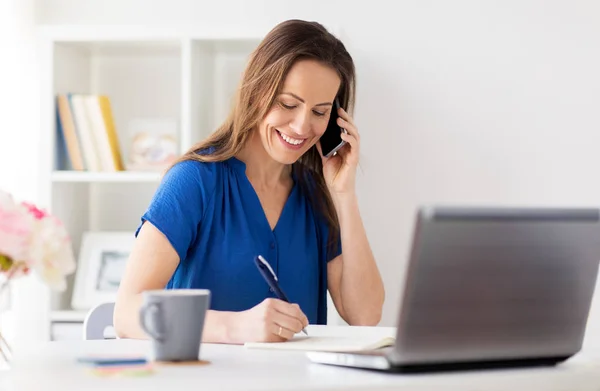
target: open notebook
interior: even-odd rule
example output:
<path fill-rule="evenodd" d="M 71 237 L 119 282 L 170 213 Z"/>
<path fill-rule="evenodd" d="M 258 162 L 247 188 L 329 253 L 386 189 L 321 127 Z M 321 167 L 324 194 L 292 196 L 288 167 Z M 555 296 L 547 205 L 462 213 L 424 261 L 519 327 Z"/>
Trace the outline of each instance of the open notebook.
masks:
<path fill-rule="evenodd" d="M 358 336 L 354 337 L 316 336 L 314 337 L 297 335 L 289 341 L 272 343 L 260 342 L 253 342 L 245 343 L 245 348 L 266 349 L 291 350 L 316 351 L 343 352 L 353 352 L 371 350 L 392 346 L 395 342 L 395 338 L 389 337 Z"/>

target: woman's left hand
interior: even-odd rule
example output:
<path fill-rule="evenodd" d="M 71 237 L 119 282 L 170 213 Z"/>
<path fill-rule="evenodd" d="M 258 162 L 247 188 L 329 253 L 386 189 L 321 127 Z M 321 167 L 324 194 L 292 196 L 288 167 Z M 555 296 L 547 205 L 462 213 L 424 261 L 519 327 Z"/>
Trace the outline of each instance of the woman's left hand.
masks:
<path fill-rule="evenodd" d="M 347 133 L 341 132 L 341 139 L 347 142 L 335 155 L 329 158 L 323 157 L 320 143 L 317 143 L 318 150 L 321 155 L 323 163 L 323 174 L 332 197 L 348 194 L 353 194 L 355 190 L 355 185 L 356 169 L 358 164 L 360 136 L 356 127 L 352 119 L 346 111 L 339 107 L 337 123 L 340 127 L 346 129 Z"/>

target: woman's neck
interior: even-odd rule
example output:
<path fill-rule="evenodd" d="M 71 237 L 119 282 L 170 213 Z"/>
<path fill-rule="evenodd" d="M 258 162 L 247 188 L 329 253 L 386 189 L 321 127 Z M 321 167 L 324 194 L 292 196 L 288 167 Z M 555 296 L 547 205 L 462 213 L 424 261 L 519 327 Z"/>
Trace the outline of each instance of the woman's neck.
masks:
<path fill-rule="evenodd" d="M 271 158 L 265 150 L 260 139 L 258 132 L 253 132 L 242 151 L 235 157 L 245 163 L 246 167 L 246 174 L 253 185 L 262 189 L 272 189 L 287 183 L 291 180 L 291 166 L 276 161 Z"/>

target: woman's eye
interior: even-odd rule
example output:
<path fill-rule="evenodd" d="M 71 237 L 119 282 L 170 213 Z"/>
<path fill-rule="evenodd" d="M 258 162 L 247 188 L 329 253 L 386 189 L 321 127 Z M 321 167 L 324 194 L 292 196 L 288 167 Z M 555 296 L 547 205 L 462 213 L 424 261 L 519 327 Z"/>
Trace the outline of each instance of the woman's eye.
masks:
<path fill-rule="evenodd" d="M 280 105 L 286 109 L 292 109 L 296 107 L 297 106 L 292 105 L 288 105 L 282 102 L 279 104 L 282 104 Z"/>
<path fill-rule="evenodd" d="M 324 116 L 326 113 L 325 112 L 313 111 L 314 114 L 318 116 Z"/>

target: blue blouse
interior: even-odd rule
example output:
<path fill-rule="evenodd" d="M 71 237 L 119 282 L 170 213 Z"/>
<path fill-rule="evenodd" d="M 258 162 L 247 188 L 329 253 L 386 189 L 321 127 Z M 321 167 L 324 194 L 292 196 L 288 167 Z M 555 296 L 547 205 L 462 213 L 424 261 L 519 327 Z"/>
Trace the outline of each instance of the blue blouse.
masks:
<path fill-rule="evenodd" d="M 256 193 L 246 175 L 246 164 L 234 157 L 226 161 L 211 163 L 192 161 L 179 162 L 165 175 L 141 219 L 142 223 L 136 231 L 136 237 L 144 221 L 149 221 L 165 235 L 179 256 L 179 264 L 166 289 L 198 288 L 211 290 L 211 310 L 242 311 L 253 307 L 269 297 L 275 297 L 253 262 L 256 255 L 263 255 L 278 276 L 281 287 L 291 302 L 298 304 L 311 324 L 327 324 L 327 262 L 341 253 L 341 245 L 327 256 L 328 225 L 322 215 L 313 209 L 309 200 L 294 179 L 294 185 L 274 229 L 272 230 Z"/>

